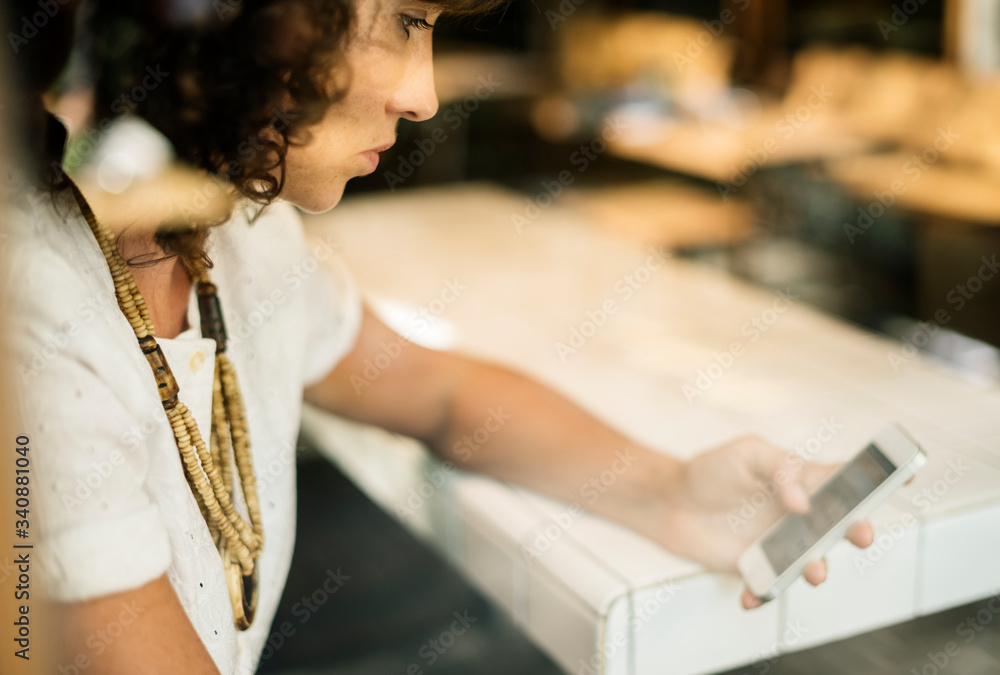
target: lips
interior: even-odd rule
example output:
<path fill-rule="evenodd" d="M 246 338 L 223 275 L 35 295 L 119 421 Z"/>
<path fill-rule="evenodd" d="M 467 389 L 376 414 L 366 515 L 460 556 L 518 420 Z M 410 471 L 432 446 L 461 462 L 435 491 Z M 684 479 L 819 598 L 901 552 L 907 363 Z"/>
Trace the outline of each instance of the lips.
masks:
<path fill-rule="evenodd" d="M 365 159 L 369 165 L 368 173 L 374 172 L 378 166 L 379 160 L 379 153 L 388 149 L 394 145 L 395 139 L 394 140 L 375 148 L 360 153 Z"/>

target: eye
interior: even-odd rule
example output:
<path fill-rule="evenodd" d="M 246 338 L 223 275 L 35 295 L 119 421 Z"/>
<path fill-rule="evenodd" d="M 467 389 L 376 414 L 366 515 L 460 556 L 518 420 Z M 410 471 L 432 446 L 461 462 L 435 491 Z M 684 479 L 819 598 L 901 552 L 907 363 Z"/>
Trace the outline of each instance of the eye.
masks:
<path fill-rule="evenodd" d="M 407 15 L 400 15 L 401 24 L 408 38 L 410 35 L 410 29 L 413 28 L 424 30 L 432 29 L 434 25 L 429 23 L 426 19 L 414 17 Z"/>

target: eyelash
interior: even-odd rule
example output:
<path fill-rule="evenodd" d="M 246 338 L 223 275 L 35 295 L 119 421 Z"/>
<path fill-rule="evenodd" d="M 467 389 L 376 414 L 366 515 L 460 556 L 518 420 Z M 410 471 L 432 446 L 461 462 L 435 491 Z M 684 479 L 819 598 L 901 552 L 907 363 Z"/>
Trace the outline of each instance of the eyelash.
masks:
<path fill-rule="evenodd" d="M 410 35 L 410 27 L 422 30 L 427 30 L 431 29 L 435 26 L 429 23 L 426 19 L 414 17 L 406 15 L 401 15 L 401 20 L 403 29 L 408 38 Z"/>

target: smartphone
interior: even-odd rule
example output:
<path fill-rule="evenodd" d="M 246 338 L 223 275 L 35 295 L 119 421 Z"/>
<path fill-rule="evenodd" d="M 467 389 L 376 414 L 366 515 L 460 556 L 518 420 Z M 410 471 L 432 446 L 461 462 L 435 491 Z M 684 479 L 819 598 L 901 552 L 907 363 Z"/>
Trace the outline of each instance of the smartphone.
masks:
<path fill-rule="evenodd" d="M 810 496 L 810 510 L 805 514 L 788 513 L 742 553 L 738 561 L 738 568 L 750 591 L 761 600 L 772 600 L 797 578 L 808 563 L 819 559 L 838 541 L 844 537 L 851 526 L 867 517 L 874 509 L 914 475 L 926 460 L 926 453 L 900 427 L 889 427 L 876 435 L 871 442 L 816 489 Z"/>

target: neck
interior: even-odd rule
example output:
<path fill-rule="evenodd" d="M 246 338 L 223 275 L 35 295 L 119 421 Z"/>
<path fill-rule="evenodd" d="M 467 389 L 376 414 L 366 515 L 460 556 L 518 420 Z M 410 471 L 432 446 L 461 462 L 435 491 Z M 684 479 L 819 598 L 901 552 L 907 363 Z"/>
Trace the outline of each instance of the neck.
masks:
<path fill-rule="evenodd" d="M 164 258 L 166 254 L 155 239 L 155 232 L 144 229 L 129 228 L 122 231 L 117 238 L 118 248 L 126 262 L 134 260 L 136 265 L 140 265 L 144 262 Z M 168 266 L 172 268 L 179 261 L 175 256 L 148 266 L 149 267 Z M 147 268 L 129 265 L 134 274 L 139 269 Z"/>
<path fill-rule="evenodd" d="M 191 281 L 179 258 L 175 256 L 144 266 L 130 266 L 130 270 L 148 307 L 157 336 L 164 338 L 173 338 L 188 328 L 187 315 L 188 299 L 191 287 Z M 155 241 L 153 232 L 135 232 L 125 231 L 118 240 L 118 246 L 125 260 L 136 259 L 140 263 L 145 260 L 157 260 L 164 257 L 165 253 Z"/>

